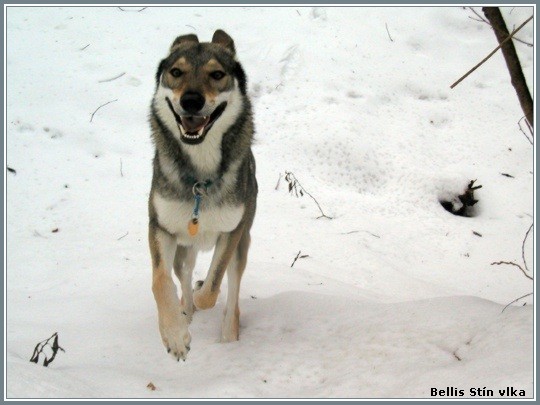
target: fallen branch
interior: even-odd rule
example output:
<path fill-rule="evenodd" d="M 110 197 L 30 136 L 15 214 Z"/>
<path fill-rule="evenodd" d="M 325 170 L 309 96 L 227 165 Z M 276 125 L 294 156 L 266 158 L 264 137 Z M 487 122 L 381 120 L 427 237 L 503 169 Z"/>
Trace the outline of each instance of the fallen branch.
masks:
<path fill-rule="evenodd" d="M 386 30 L 389 38 L 392 43 L 393 41 L 393 40 L 390 34 L 387 23 L 385 23 Z"/>
<path fill-rule="evenodd" d="M 365 230 L 355 230 L 353 231 L 352 231 L 341 233 L 343 235 L 351 234 L 360 232 L 364 232 L 369 234 L 374 237 L 379 238 L 380 238 L 380 236 L 373 233 L 369 231 Z"/>
<path fill-rule="evenodd" d="M 533 295 L 533 292 L 526 294 L 514 300 L 506 305 L 501 312 L 502 313 L 511 305 L 516 302 L 520 300 L 529 296 Z"/>
<path fill-rule="evenodd" d="M 58 350 L 65 352 L 63 348 L 59 346 L 58 341 L 58 334 L 56 331 L 51 337 L 38 343 L 35 348 L 32 356 L 30 362 L 38 363 L 40 354 L 44 354 L 45 358 L 43 362 L 43 366 L 46 367 L 51 363 L 52 363 L 56 356 Z M 42 352 L 46 346 L 50 347 L 53 353 L 50 359 Z M 48 342 L 53 339 L 52 345 Z"/>
<path fill-rule="evenodd" d="M 529 270 L 525 257 L 525 244 L 529 235 L 529 234 L 532 229 L 534 224 L 531 224 L 524 237 L 522 244 L 522 259 L 526 270 L 529 271 Z"/>
<path fill-rule="evenodd" d="M 114 102 L 118 101 L 118 99 L 115 99 L 99 106 L 91 115 L 90 122 L 92 122 L 94 116 L 98 110 L 105 106 Z"/>
<path fill-rule="evenodd" d="M 129 10 L 125 9 L 122 7 L 116 7 L 119 9 L 124 12 L 141 12 L 148 8 L 149 7 L 142 7 L 141 9 L 137 10 Z"/>
<path fill-rule="evenodd" d="M 117 242 L 118 241 L 122 239 L 128 235 L 129 233 L 129 231 L 127 232 L 123 235 L 121 237 L 117 238 Z"/>
<path fill-rule="evenodd" d="M 492 26 L 499 28 L 494 30 L 497 40 L 501 46 L 501 50 L 510 76 L 512 86 L 514 87 L 519 102 L 529 124 L 533 126 L 533 119 L 534 107 L 533 102 L 523 71 L 522 67 L 513 42 L 508 40 L 509 32 L 499 7 L 483 7 L 482 11 Z M 511 35 L 518 31 L 513 30 Z M 532 15 L 529 20 L 533 18 Z"/>
<path fill-rule="evenodd" d="M 488 60 L 492 56 L 508 41 L 518 32 L 530 21 L 532 20 L 533 16 L 531 16 L 516 29 L 503 41 L 487 56 L 480 62 L 471 69 L 464 75 L 449 87 L 452 89 L 458 85 L 462 81 Z"/>
<path fill-rule="evenodd" d="M 103 83 L 112 81 L 117 79 L 125 75 L 127 73 L 125 72 L 122 73 L 112 78 L 108 79 L 106 79 L 98 81 L 99 83 Z"/>
<path fill-rule="evenodd" d="M 500 262 L 494 262 L 490 264 L 493 265 L 508 265 L 516 267 L 528 278 L 533 281 L 533 277 L 532 277 L 526 273 L 525 269 L 520 265 L 514 262 L 502 261 L 498 261 Z"/>
<path fill-rule="evenodd" d="M 324 218 L 333 219 L 333 218 L 326 215 L 323 211 L 320 205 L 316 199 L 303 187 L 292 172 L 285 171 L 285 179 L 289 185 L 289 193 L 292 194 L 294 193 L 296 197 L 301 197 L 306 194 L 315 202 L 321 214 L 317 219 L 324 217 Z"/>
<path fill-rule="evenodd" d="M 478 19 L 470 17 L 469 15 L 469 18 L 475 21 L 482 22 L 488 25 L 493 29 L 495 30 L 496 28 L 499 32 L 503 32 L 497 27 L 493 27 L 491 23 L 485 19 L 472 7 L 468 7 L 478 18 Z M 521 39 L 514 36 L 514 38 L 513 39 L 519 42 L 528 46 L 529 47 L 533 47 L 534 45 Z"/>
<path fill-rule="evenodd" d="M 297 260 L 300 258 L 300 259 L 302 258 L 306 258 L 310 256 L 308 255 L 301 255 L 301 251 L 300 250 L 294 259 L 290 267 L 292 268 Z"/>
<path fill-rule="evenodd" d="M 525 119 L 525 122 L 529 131 L 530 134 L 533 139 L 534 135 L 533 131 L 528 122 L 525 118 L 526 118 L 524 115 L 523 118 L 522 116 L 518 122 L 518 125 L 519 129 L 523 134 L 526 138 L 528 142 L 532 145 L 533 145 L 533 140 L 529 138 L 529 137 L 525 132 L 521 126 L 521 121 Z"/>

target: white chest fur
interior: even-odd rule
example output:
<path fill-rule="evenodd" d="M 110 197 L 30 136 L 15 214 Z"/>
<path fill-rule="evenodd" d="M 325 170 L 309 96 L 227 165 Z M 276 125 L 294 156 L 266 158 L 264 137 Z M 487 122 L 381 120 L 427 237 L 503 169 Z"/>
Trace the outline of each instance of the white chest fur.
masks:
<path fill-rule="evenodd" d="M 178 244 L 185 246 L 193 246 L 201 250 L 208 250 L 214 247 L 216 240 L 220 233 L 225 232 L 230 232 L 236 228 L 242 218 L 244 211 L 244 204 L 235 207 L 231 206 L 212 207 L 200 210 L 198 233 L 194 236 L 188 235 L 188 222 L 192 219 L 193 206 L 193 202 L 182 202 L 164 198 L 158 193 L 154 193 L 153 202 L 157 215 L 159 224 L 169 232 L 176 236 Z"/>

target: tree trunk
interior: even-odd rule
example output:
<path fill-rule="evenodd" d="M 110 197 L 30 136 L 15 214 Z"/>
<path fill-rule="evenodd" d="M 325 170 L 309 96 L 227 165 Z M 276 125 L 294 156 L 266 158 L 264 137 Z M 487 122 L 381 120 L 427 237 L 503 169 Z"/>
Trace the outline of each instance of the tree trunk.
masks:
<path fill-rule="evenodd" d="M 516 51 L 513 40 L 509 40 L 501 47 L 511 78 L 511 82 L 516 92 L 522 109 L 529 124 L 533 127 L 533 101 L 524 76 Z M 500 11 L 499 7 L 483 7 L 482 10 L 493 28 L 499 44 L 505 40 L 510 34 Z"/>

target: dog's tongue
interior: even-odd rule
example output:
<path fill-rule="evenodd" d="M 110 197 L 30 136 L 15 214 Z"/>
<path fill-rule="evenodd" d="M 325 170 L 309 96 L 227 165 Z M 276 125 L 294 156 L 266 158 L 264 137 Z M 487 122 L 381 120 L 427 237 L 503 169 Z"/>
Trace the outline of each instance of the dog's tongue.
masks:
<path fill-rule="evenodd" d="M 186 132 L 191 133 L 198 133 L 209 121 L 210 117 L 200 116 L 180 116 L 182 125 L 186 131 Z"/>

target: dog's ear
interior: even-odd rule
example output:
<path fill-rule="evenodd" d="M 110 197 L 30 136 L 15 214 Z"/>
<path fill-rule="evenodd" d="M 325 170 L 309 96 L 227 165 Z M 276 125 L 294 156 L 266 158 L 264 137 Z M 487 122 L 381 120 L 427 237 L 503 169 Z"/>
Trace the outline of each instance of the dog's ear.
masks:
<path fill-rule="evenodd" d="M 233 39 L 224 31 L 220 29 L 219 29 L 215 31 L 215 32 L 212 39 L 212 43 L 214 43 L 220 45 L 224 47 L 234 54 L 235 54 L 235 48 Z"/>
<path fill-rule="evenodd" d="M 196 34 L 188 34 L 187 35 L 183 35 L 176 38 L 171 46 L 170 51 L 171 52 L 177 47 L 185 43 L 190 43 L 199 44 L 199 40 Z"/>

